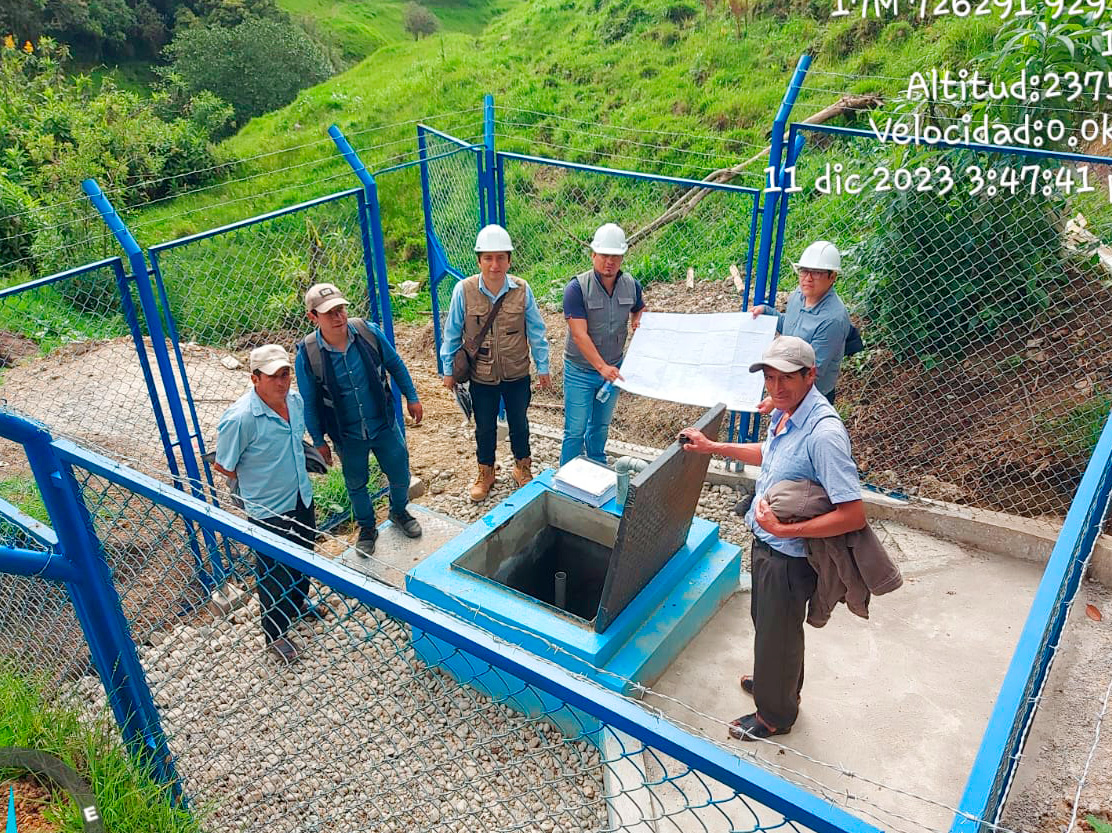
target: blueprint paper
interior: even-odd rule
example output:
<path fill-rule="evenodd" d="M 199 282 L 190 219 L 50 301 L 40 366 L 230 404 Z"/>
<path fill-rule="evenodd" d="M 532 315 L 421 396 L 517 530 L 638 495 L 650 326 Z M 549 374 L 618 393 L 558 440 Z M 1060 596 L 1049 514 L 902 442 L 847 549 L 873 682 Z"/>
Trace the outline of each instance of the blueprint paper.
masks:
<path fill-rule="evenodd" d="M 615 384 L 632 393 L 679 403 L 708 407 L 722 401 L 730 410 L 755 411 L 763 393 L 763 373 L 749 373 L 749 365 L 759 360 L 775 335 L 776 317 L 768 315 L 754 317 L 748 312 L 701 314 L 689 314 L 644 312 L 631 340 L 621 367 L 622 379 Z"/>

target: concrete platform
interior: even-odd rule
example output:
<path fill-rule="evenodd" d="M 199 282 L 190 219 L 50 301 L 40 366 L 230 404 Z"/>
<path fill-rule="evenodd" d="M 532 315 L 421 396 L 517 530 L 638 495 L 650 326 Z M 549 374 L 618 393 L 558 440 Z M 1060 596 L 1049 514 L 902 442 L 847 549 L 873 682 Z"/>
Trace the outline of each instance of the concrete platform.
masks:
<path fill-rule="evenodd" d="M 465 529 L 467 525 L 448 516 L 412 503 L 408 509 L 421 524 L 423 532 L 421 538 L 409 539 L 389 519 L 379 525 L 379 536 L 373 558 L 366 558 L 356 553 L 354 547 L 348 547 L 336 559 L 345 566 L 400 589 L 404 586 L 405 573 Z"/>
<path fill-rule="evenodd" d="M 753 701 L 739 690 L 738 677 L 752 668 L 752 634 L 748 591 L 734 595 L 659 679 L 645 700 L 673 718 L 747 756 L 882 828 L 901 831 L 948 828 L 1008 664 L 1043 570 L 1040 565 L 963 548 L 890 521 L 877 521 L 873 525 L 906 576 L 904 588 L 872 601 L 869 620 L 858 619 L 841 605 L 824 629 L 806 627 L 807 661 L 801 716 L 791 734 L 775 738 L 781 745 L 727 741 L 727 722 L 753 710 Z M 666 814 L 685 805 L 682 792 L 707 794 L 706 780 L 689 776 L 655 794 Z M 699 815 L 707 831 L 730 830 L 722 811 L 710 810 Z M 721 807 L 732 820 L 753 818 L 739 801 Z M 662 775 L 666 765 L 648 755 L 645 767 L 649 779 Z M 726 798 L 729 793 L 711 786 L 711 792 Z"/>

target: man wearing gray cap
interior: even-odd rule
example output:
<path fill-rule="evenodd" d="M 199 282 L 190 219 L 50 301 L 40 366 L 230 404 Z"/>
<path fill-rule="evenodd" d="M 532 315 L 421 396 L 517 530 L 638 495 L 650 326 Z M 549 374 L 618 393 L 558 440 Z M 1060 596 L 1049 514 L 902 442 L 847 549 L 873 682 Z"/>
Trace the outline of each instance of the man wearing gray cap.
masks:
<path fill-rule="evenodd" d="M 835 409 L 815 386 L 816 364 L 814 348 L 798 337 L 784 336 L 775 339 L 749 372 L 763 372 L 766 389 L 773 406 L 765 443 L 715 443 L 693 428 L 683 430 L 685 451 L 716 454 L 760 468 L 754 500 L 745 518 L 753 533 L 751 613 L 755 630 L 753 675 L 741 677 L 741 689 L 755 698 L 756 711 L 733 720 L 729 736 L 742 740 L 755 740 L 788 733 L 797 718 L 804 674 L 804 624 L 808 602 L 816 589 L 817 574 L 807 559 L 805 539 L 830 537 L 861 529 L 867 524 L 856 467 L 851 455 L 848 434 Z M 780 523 L 763 497 L 770 486 L 785 480 L 810 480 L 823 487 L 835 509 L 799 523 Z"/>
<path fill-rule="evenodd" d="M 390 378 L 396 382 L 407 403 L 407 410 L 416 425 L 421 422 L 424 411 L 408 369 L 382 331 L 374 323 L 347 316 L 348 302 L 334 284 L 322 283 L 310 287 L 305 297 L 307 315 L 317 328 L 298 345 L 295 367 L 298 386 L 305 398 L 306 425 L 314 445 L 328 464 L 332 462 L 331 452 L 324 438 L 331 438 L 341 459 L 344 480 L 359 531 L 355 552 L 366 557 L 374 553 L 378 531 L 369 490 L 369 455 L 373 453 L 389 484 L 389 520 L 408 537 L 415 538 L 423 534 L 419 523 L 407 509 L 410 478 L 409 457 L 405 439 L 395 417 Z"/>
<path fill-rule="evenodd" d="M 316 530 L 311 484 L 307 475 L 302 438 L 306 432 L 303 401 L 297 391 L 291 390 L 291 365 L 287 352 L 280 346 L 271 344 L 251 350 L 249 362 L 253 387 L 224 412 L 219 423 L 214 469 L 227 477 L 238 479 L 240 496 L 250 520 L 286 539 L 311 549 L 315 546 Z M 309 581 L 299 570 L 256 551 L 256 585 L 260 604 L 262 623 L 268 649 L 282 661 L 289 663 L 299 659 L 299 650 L 287 633 L 292 622 L 308 611 L 307 600 Z"/>

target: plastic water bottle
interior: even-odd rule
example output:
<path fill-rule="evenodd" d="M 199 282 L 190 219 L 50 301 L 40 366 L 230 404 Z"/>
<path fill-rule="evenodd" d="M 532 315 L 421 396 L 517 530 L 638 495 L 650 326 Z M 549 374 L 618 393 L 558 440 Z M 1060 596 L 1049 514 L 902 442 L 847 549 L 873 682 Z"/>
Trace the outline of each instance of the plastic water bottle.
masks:
<path fill-rule="evenodd" d="M 605 403 L 611 395 L 613 387 L 613 382 L 607 381 L 600 388 L 596 394 L 596 400 L 601 403 Z"/>

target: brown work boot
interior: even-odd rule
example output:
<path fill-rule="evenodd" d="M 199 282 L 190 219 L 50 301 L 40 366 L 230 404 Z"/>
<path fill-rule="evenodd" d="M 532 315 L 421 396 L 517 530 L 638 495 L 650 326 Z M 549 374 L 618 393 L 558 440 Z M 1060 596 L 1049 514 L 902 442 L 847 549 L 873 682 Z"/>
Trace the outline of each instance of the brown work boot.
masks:
<path fill-rule="evenodd" d="M 470 497 L 473 502 L 481 502 L 487 498 L 495 481 L 495 467 L 492 465 L 479 464 L 477 477 L 470 489 Z"/>
<path fill-rule="evenodd" d="M 523 486 L 533 479 L 533 475 L 531 469 L 531 457 L 527 457 L 519 460 L 516 460 L 512 470 L 512 476 L 519 487 Z"/>

